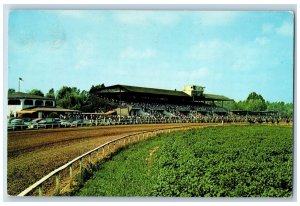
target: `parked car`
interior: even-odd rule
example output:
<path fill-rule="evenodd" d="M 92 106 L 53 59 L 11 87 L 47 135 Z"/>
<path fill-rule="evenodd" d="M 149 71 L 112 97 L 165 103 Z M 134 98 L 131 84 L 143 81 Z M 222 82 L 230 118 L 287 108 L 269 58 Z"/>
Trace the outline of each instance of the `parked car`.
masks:
<path fill-rule="evenodd" d="M 10 119 L 8 122 L 7 127 L 8 130 L 20 129 L 24 129 L 28 127 L 26 126 L 28 125 L 24 124 L 24 120 L 22 119 L 16 118 L 12 118 L 14 119 Z"/>
<path fill-rule="evenodd" d="M 56 120 L 58 119 L 52 118 L 47 118 L 40 120 L 38 123 L 39 126 L 47 128 L 48 126 L 48 128 L 51 127 L 58 127 L 60 124 L 61 123 Z"/>
<path fill-rule="evenodd" d="M 42 124 L 46 121 L 45 120 L 41 118 L 38 118 L 34 119 L 30 122 L 28 124 L 28 128 L 31 129 L 32 129 L 40 127 L 46 127 L 43 125 L 39 125 L 41 122 Z"/>
<path fill-rule="evenodd" d="M 75 127 L 79 125 L 83 124 L 83 120 L 81 119 L 77 119 L 79 120 L 75 120 L 71 123 L 71 127 Z"/>
<path fill-rule="evenodd" d="M 61 120 L 60 123 L 60 125 L 66 127 L 70 127 L 72 123 L 73 122 L 71 122 L 67 120 Z"/>
<path fill-rule="evenodd" d="M 11 125 L 23 125 L 24 124 L 24 120 L 22 119 L 12 119 L 10 122 Z"/>

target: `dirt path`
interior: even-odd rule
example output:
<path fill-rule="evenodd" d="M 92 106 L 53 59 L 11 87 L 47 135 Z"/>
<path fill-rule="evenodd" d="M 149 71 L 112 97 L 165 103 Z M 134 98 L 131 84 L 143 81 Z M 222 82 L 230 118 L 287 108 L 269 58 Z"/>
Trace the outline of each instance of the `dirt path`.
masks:
<path fill-rule="evenodd" d="M 198 124 L 157 124 L 153 125 L 135 125 L 109 126 L 95 127 L 77 128 L 53 129 L 15 132 L 8 133 L 8 145 L 7 180 L 7 189 L 9 195 L 16 195 L 41 178 L 48 173 L 80 155 L 108 141 L 133 133 L 141 131 L 175 127 L 185 125 L 200 125 Z"/>

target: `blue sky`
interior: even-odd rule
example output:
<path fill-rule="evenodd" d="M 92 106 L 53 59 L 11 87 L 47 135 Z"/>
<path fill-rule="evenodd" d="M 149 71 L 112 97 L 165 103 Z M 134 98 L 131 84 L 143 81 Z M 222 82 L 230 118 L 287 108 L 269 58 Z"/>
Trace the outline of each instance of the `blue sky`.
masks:
<path fill-rule="evenodd" d="M 35 88 L 40 89 L 46 94 L 53 87 L 56 91 L 63 86 L 75 86 L 81 89 L 88 90 L 93 85 L 104 83 L 107 86 L 115 84 L 124 84 L 148 87 L 182 90 L 185 84 L 191 84 L 205 86 L 205 93 L 221 94 L 237 100 L 244 100 L 250 92 L 254 91 L 262 95 L 266 100 L 292 102 L 293 90 L 293 14 L 289 12 L 258 11 L 254 12 L 190 11 L 118 11 L 76 10 L 16 10 L 10 12 L 9 18 L 8 45 L 8 87 L 18 89 L 18 78 L 22 77 L 25 81 L 21 83 L 21 91 L 25 92 Z"/>

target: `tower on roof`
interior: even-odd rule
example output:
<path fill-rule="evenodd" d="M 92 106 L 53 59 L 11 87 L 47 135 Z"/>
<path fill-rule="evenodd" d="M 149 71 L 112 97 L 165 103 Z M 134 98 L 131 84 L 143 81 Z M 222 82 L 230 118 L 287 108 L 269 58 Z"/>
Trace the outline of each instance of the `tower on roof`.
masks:
<path fill-rule="evenodd" d="M 190 96 L 193 97 L 202 97 L 204 94 L 204 88 L 206 87 L 194 85 L 185 85 L 184 88 L 183 92 L 184 92 Z"/>

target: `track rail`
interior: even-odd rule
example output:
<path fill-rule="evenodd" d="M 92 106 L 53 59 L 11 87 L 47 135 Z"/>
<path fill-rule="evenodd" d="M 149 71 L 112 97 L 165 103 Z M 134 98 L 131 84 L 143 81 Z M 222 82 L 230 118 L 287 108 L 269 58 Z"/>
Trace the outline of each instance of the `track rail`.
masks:
<path fill-rule="evenodd" d="M 56 169 L 51 172 L 18 194 L 18 196 L 29 196 L 27 195 L 36 196 L 36 195 L 41 196 L 45 195 L 48 196 L 63 194 L 62 189 L 70 188 L 68 189 L 71 190 L 71 187 L 74 183 L 74 178 L 76 174 L 81 176 L 83 172 L 84 168 L 84 160 L 88 160 L 88 164 L 93 164 L 93 158 L 95 163 L 118 150 L 118 149 L 123 148 L 129 145 L 146 139 L 152 136 L 156 136 L 157 134 L 162 133 L 181 130 L 186 130 L 199 127 L 219 126 L 224 124 L 213 124 L 194 126 L 181 126 L 148 131 L 144 131 L 124 136 L 108 142 L 97 147 L 75 158 L 67 163 Z M 50 184 L 50 188 L 49 188 L 44 191 L 45 188 L 43 186 L 53 178 L 55 176 L 55 183 Z M 64 171 L 65 173 L 67 169 L 69 169 L 69 175 L 62 174 Z M 100 151 L 102 151 L 102 155 L 99 155 Z M 96 155 L 96 157 L 92 157 Z M 55 185 L 55 189 L 53 188 Z M 51 190 L 54 189 L 54 191 Z"/>

